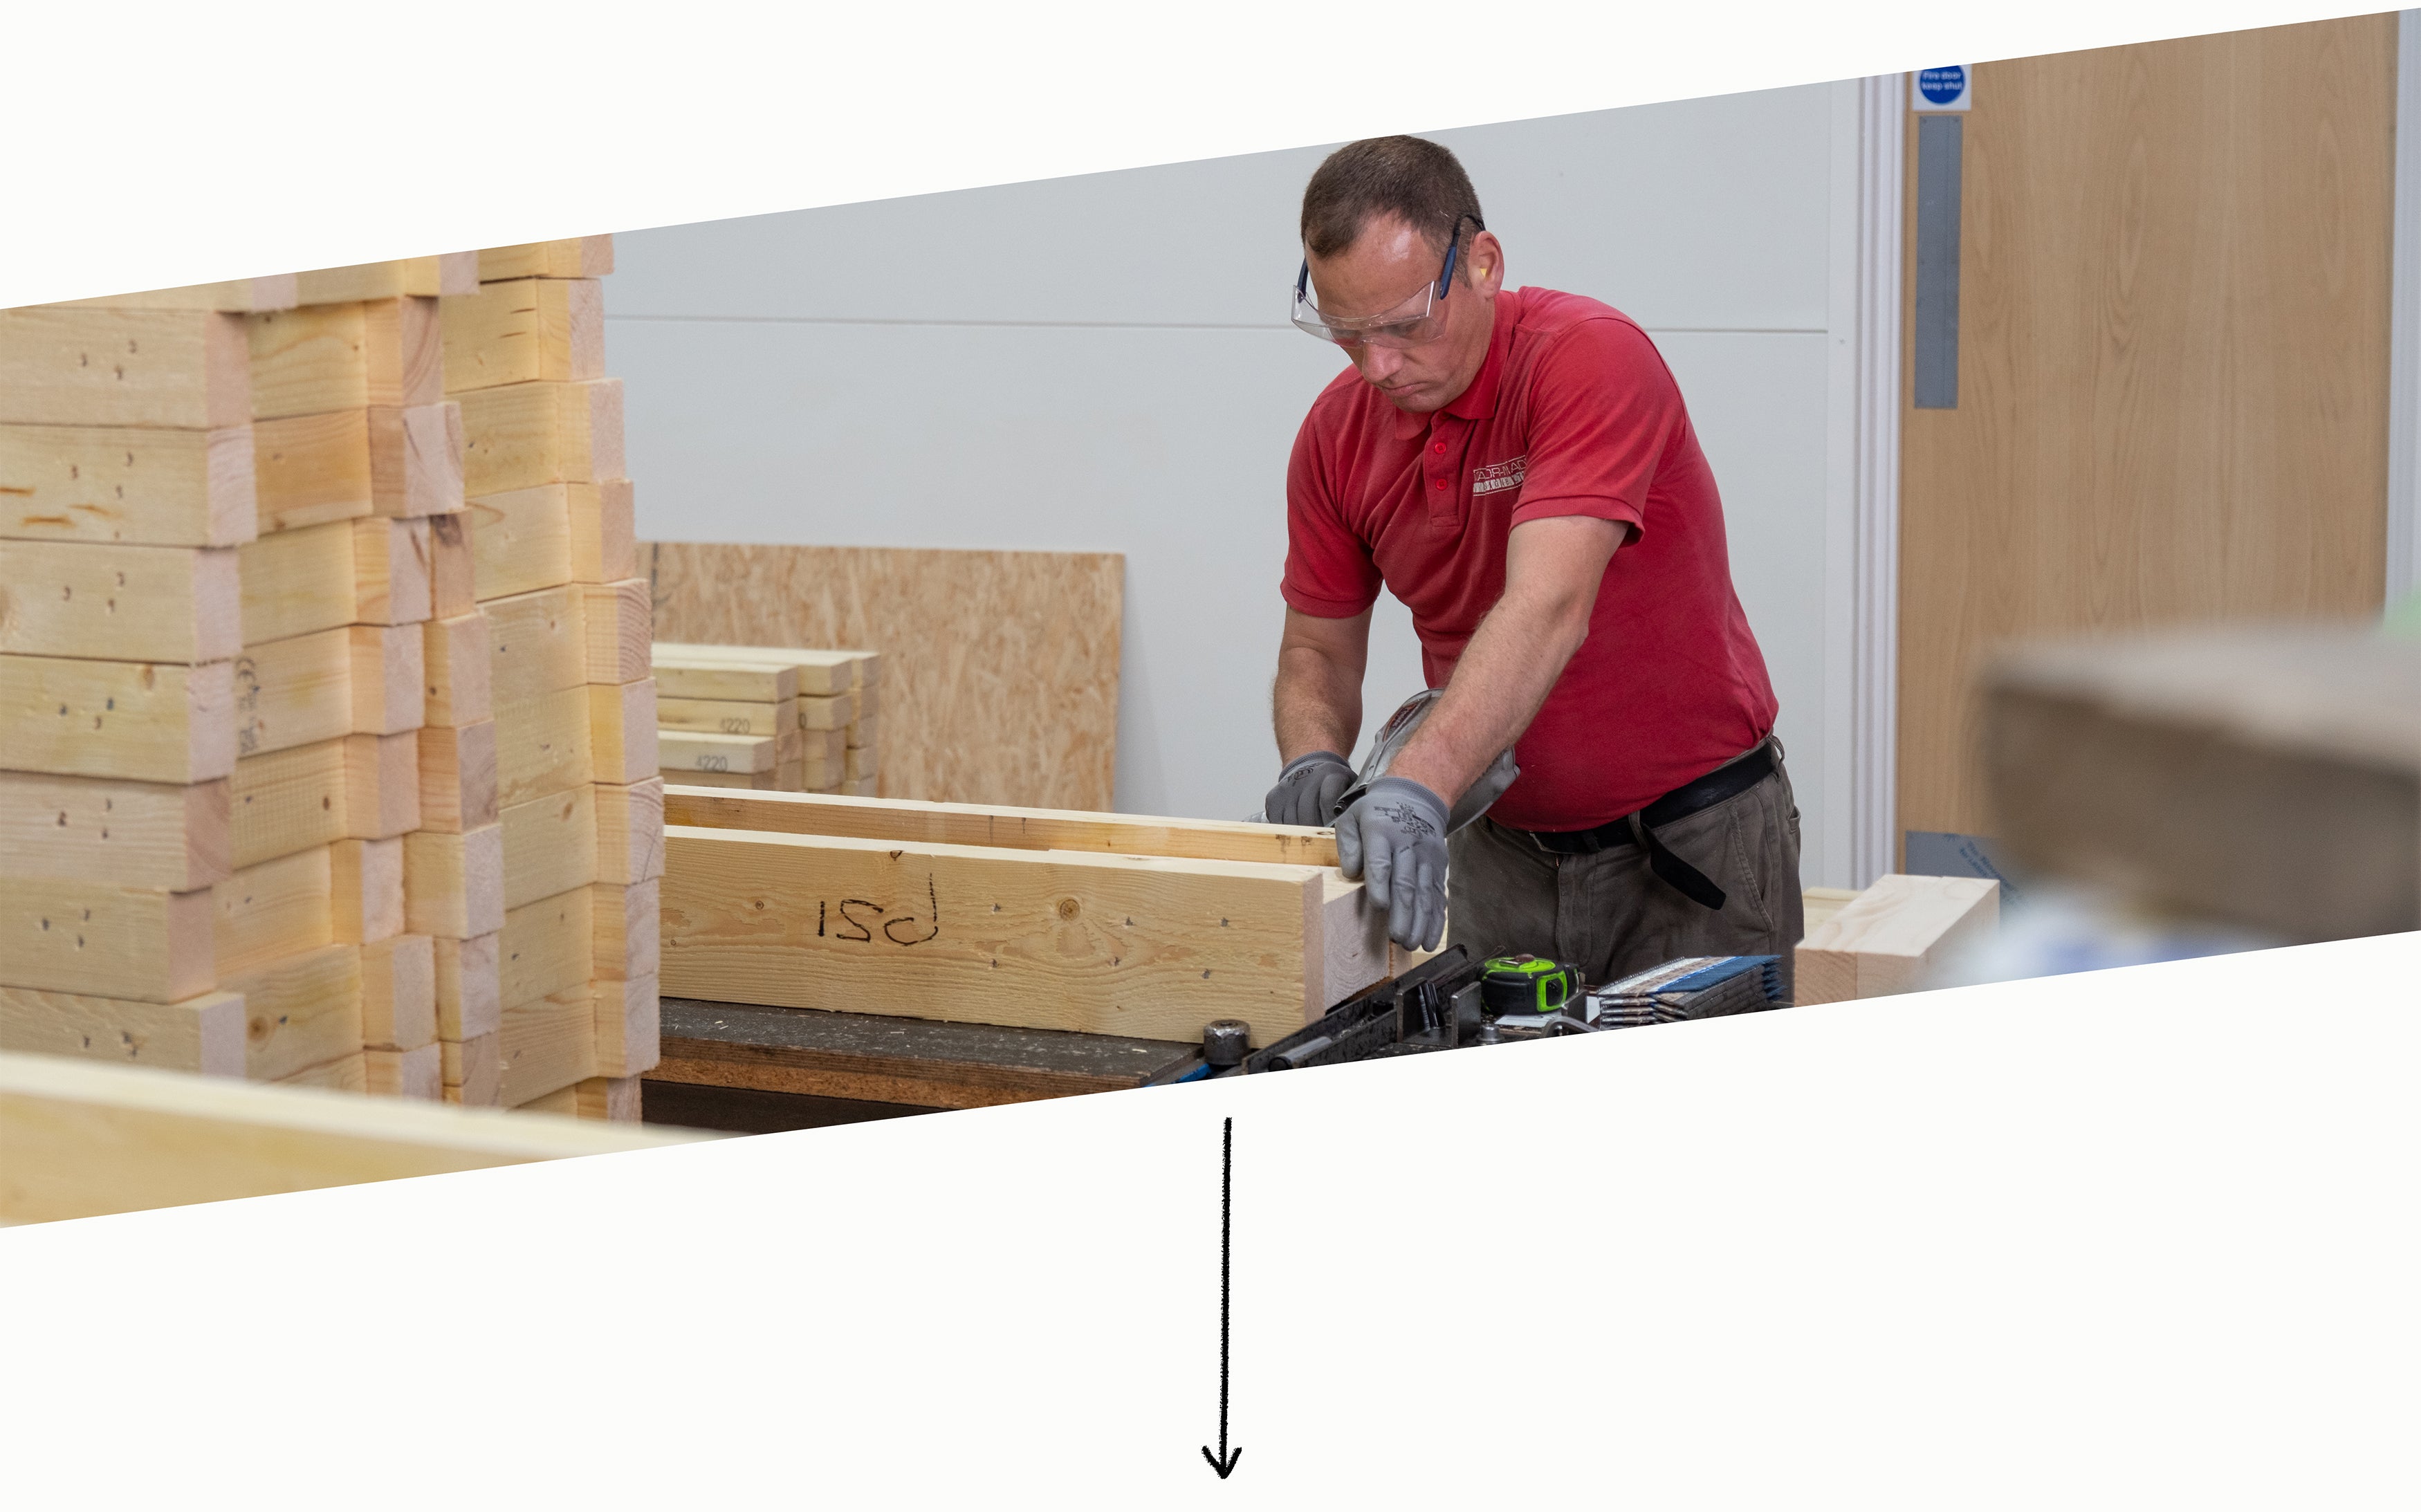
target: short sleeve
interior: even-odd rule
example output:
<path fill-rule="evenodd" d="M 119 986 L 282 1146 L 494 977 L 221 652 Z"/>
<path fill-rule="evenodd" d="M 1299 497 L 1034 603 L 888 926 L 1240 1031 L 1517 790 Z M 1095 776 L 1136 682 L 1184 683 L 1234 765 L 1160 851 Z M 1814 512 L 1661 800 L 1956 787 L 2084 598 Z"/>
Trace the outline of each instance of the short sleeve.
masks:
<path fill-rule="evenodd" d="M 1368 609 L 1377 598 L 1382 580 L 1367 542 L 1353 529 L 1333 482 L 1325 449 L 1318 433 L 1320 412 L 1316 406 L 1299 429 L 1289 464 L 1288 486 L 1289 550 L 1280 591 L 1289 606 L 1305 615 L 1328 618 L 1351 618 Z"/>
<path fill-rule="evenodd" d="M 1521 497 L 1511 518 L 1515 525 L 1537 519 L 1584 515 L 1626 523 L 1635 536 L 1643 527 L 1648 494 L 1671 441 L 1687 421 L 1679 391 L 1646 334 L 1621 320 L 1587 320 L 1560 334 L 1539 361 L 1531 389 L 1525 472 Z"/>

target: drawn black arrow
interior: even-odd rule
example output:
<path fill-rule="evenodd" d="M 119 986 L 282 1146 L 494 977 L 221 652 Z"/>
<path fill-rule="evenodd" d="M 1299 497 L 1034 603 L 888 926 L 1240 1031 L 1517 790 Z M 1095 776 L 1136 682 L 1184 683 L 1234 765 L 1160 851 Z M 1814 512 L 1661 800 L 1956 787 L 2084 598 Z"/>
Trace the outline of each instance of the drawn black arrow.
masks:
<path fill-rule="evenodd" d="M 1228 1450 L 1230 1285 L 1232 1190 L 1232 1116 L 1223 1123 L 1223 1146 L 1221 1252 L 1219 1451 L 1215 1456 L 1208 1445 L 1201 1449 L 1202 1456 L 1223 1481 L 1230 1475 L 1241 1458 L 1242 1445 Z"/>

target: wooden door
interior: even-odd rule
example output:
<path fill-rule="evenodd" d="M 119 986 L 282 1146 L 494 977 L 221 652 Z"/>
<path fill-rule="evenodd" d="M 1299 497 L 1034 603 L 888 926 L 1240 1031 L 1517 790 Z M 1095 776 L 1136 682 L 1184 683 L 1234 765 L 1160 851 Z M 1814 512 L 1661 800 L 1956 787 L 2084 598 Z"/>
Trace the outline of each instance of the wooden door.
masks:
<path fill-rule="evenodd" d="M 1898 757 L 1898 830 L 1988 834 L 1971 678 L 1995 646 L 2011 638 L 2218 619 L 2341 618 L 2378 612 L 2383 593 L 2396 17 L 2388 14 L 1977 66 L 1961 141 L 1956 408 L 1913 406 L 1918 117 L 1908 122 Z"/>

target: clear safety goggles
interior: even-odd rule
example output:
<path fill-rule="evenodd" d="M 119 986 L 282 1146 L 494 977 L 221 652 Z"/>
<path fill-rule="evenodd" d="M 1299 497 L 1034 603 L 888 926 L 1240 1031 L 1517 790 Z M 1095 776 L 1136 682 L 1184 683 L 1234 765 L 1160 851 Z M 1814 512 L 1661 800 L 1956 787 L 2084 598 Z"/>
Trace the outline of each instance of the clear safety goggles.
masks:
<path fill-rule="evenodd" d="M 1366 345 L 1399 349 L 1422 346 L 1444 333 L 1445 317 L 1444 303 L 1451 290 L 1462 220 L 1470 220 L 1476 229 L 1485 229 L 1476 216 L 1464 216 L 1457 221 L 1439 276 L 1433 285 L 1428 285 L 1391 310 L 1366 317 L 1344 318 L 1323 315 L 1312 301 L 1307 258 L 1302 264 L 1293 293 L 1291 323 L 1308 334 L 1349 349 Z"/>

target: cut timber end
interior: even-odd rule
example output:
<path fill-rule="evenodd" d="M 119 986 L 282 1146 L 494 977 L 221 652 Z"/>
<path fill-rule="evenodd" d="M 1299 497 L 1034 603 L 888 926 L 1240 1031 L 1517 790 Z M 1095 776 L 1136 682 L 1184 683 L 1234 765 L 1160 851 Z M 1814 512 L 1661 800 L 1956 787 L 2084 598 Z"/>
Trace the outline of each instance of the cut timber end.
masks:
<path fill-rule="evenodd" d="M 742 833 L 668 826 L 662 907 L 664 988 L 676 995 L 1189 1040 L 1212 1018 L 1244 1018 L 1264 1044 L 1298 1028 L 1311 1005 L 1327 1006 L 1322 918 L 1328 894 L 1321 868 L 1135 856 L 1115 856 Z"/>
<path fill-rule="evenodd" d="M 1998 882 L 1982 879 L 1904 876 L 1886 875 L 1812 932 L 1798 947 L 1795 955 L 1796 1002 L 1803 1005 L 1887 995 L 1922 990 L 1929 974 L 1939 969 L 1954 952 L 1992 929 L 1998 922 Z"/>

